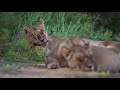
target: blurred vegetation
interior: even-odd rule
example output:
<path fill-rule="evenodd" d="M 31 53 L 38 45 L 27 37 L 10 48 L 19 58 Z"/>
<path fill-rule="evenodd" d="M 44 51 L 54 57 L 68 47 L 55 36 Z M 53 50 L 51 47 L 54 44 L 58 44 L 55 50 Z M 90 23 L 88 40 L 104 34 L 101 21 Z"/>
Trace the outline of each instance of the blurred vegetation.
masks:
<path fill-rule="evenodd" d="M 24 61 L 30 61 L 30 60 L 42 62 L 45 52 L 39 55 L 36 54 L 34 50 L 30 49 L 25 42 L 20 33 L 23 27 L 32 25 L 37 24 L 38 20 L 41 18 L 45 20 L 45 27 L 48 33 L 50 33 L 52 29 L 53 32 L 52 35 L 63 38 L 66 37 L 74 37 L 87 38 L 95 40 L 112 40 L 112 38 L 116 36 L 120 36 L 120 13 L 118 12 L 0 12 L 0 60 L 8 60 L 15 61 L 13 60 Z"/>

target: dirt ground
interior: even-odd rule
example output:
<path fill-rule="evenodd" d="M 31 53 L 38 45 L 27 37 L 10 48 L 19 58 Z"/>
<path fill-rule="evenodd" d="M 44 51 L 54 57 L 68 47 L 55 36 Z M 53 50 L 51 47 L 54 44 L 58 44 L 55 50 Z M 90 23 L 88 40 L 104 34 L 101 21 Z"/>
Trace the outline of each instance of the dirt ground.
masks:
<path fill-rule="evenodd" d="M 120 75 L 114 74 L 116 75 L 113 75 L 105 73 L 89 72 L 84 72 L 76 70 L 73 70 L 68 68 L 52 69 L 53 70 L 49 69 L 46 69 L 44 64 L 41 64 L 37 66 L 38 67 L 28 65 L 26 66 L 15 66 L 13 63 L 14 68 L 8 67 L 7 65 L 7 68 L 0 68 L 0 78 L 115 78 L 120 77 Z"/>

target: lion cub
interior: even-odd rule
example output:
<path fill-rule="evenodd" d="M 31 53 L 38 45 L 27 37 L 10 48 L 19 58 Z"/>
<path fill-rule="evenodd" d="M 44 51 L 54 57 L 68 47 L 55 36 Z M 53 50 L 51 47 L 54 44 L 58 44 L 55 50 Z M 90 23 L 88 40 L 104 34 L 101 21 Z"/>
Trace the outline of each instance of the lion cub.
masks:
<path fill-rule="evenodd" d="M 24 27 L 22 31 L 23 40 L 24 38 L 26 40 L 28 45 L 35 50 L 35 51 L 39 56 L 39 54 L 44 52 L 45 50 L 46 45 L 47 47 L 48 41 L 48 33 L 46 31 L 44 24 L 44 20 L 42 19 L 40 19 L 37 25 L 30 26 L 28 27 Z"/>
<path fill-rule="evenodd" d="M 90 50 L 91 48 L 89 44 L 87 44 L 81 40 L 80 42 L 79 40 L 79 44 L 76 38 L 67 38 L 69 39 L 64 39 L 54 50 L 48 57 L 46 61 L 46 67 L 50 69 L 54 69 L 62 67 L 68 67 L 74 69 L 78 69 L 84 71 L 92 71 L 93 69 L 94 68 L 92 63 L 90 59 L 91 59 L 91 52 Z"/>
<path fill-rule="evenodd" d="M 91 45 L 85 41 L 81 39 L 81 42 L 80 39 L 78 44 L 78 41 L 76 39 L 72 39 L 68 38 L 68 39 L 61 42 L 57 47 L 48 57 L 46 61 L 46 64 L 47 68 L 51 68 L 51 69 L 63 67 L 67 67 L 75 69 L 78 69 L 84 71 L 88 71 L 105 72 L 116 73 L 120 72 L 120 54 L 118 49 L 116 48 L 108 48 L 95 46 Z"/>

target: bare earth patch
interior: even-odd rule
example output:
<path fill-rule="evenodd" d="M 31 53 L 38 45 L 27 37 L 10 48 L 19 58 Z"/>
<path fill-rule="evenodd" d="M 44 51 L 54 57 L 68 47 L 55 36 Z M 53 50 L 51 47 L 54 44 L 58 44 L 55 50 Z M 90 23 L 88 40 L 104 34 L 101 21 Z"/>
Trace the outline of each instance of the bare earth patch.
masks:
<path fill-rule="evenodd" d="M 120 75 L 112 75 L 105 73 L 89 72 L 84 72 L 76 70 L 74 70 L 67 68 L 53 69 L 54 70 L 48 69 L 47 69 L 43 66 L 45 65 L 39 65 L 39 67 L 27 66 L 21 66 L 14 69 L 0 69 L 0 78 L 99 78 L 114 77 L 119 77 Z"/>

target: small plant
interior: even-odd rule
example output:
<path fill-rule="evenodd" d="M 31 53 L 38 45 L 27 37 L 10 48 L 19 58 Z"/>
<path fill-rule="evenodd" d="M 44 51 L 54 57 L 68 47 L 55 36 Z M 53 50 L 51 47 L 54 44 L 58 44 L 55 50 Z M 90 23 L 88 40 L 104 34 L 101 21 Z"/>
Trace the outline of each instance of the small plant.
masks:
<path fill-rule="evenodd" d="M 10 42 L 11 36 L 11 34 L 12 30 L 8 28 L 1 28 L 0 37 L 0 43 L 6 43 Z"/>

